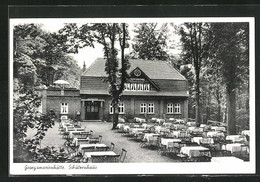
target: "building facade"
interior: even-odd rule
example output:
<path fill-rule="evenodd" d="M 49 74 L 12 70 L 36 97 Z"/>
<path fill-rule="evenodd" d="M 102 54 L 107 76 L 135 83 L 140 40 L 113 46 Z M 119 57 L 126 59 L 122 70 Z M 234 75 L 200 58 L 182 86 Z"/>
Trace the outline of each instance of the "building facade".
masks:
<path fill-rule="evenodd" d="M 121 117 L 126 117 L 130 118 L 137 117 L 145 118 L 149 119 L 154 117 L 159 118 L 188 118 L 188 91 L 187 80 L 176 70 L 172 66 L 166 62 L 160 61 L 154 61 L 134 59 L 130 59 L 130 68 L 128 71 L 130 77 L 125 84 L 125 89 L 122 95 L 119 106 L 119 113 Z M 108 120 L 113 113 L 111 105 L 111 99 L 108 92 L 109 83 L 104 83 L 103 78 L 107 76 L 105 72 L 105 59 L 99 58 L 81 75 L 80 86 L 80 106 L 81 120 Z"/>
<path fill-rule="evenodd" d="M 63 88 L 65 89 L 59 88 L 47 88 L 49 89 L 44 89 L 38 90 L 42 97 L 40 109 L 42 113 L 54 112 L 57 118 L 62 118 L 60 117 L 65 116 L 73 119 L 78 115 L 80 114 L 80 91 L 74 88 Z"/>

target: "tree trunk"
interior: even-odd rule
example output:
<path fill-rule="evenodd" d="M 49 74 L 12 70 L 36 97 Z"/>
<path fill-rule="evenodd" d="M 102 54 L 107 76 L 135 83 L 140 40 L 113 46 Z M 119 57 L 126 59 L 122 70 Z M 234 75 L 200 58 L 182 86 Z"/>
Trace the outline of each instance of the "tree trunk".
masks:
<path fill-rule="evenodd" d="M 196 106 L 195 121 L 198 126 L 201 122 L 200 119 L 200 86 L 199 71 L 197 67 L 196 72 Z"/>
<path fill-rule="evenodd" d="M 234 88 L 230 93 L 227 93 L 227 102 L 228 112 L 227 110 L 228 115 L 227 120 L 228 120 L 227 123 L 228 129 L 227 127 L 228 133 L 229 135 L 236 134 L 236 92 Z"/>
<path fill-rule="evenodd" d="M 113 123 L 112 130 L 116 129 L 116 128 L 118 124 L 119 111 L 118 108 L 119 110 L 118 103 L 119 102 L 116 102 L 113 107 L 114 112 L 113 113 Z"/>

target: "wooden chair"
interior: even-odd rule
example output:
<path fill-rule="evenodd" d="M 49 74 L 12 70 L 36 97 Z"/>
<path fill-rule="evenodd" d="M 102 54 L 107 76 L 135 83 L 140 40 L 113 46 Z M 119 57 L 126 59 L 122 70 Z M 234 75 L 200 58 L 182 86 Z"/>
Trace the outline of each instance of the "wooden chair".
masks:
<path fill-rule="evenodd" d="M 124 149 L 123 148 L 120 156 L 119 161 L 119 162 L 123 163 L 126 157 L 126 155 L 127 151 Z"/>
<path fill-rule="evenodd" d="M 115 145 L 112 141 L 109 149 L 111 151 L 113 151 L 115 147 Z"/>

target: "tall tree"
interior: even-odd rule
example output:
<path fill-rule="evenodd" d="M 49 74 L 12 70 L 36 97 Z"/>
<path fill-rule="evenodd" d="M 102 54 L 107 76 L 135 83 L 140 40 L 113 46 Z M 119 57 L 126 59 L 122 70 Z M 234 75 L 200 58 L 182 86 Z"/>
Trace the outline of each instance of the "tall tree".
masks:
<path fill-rule="evenodd" d="M 200 75 L 202 63 L 203 61 L 208 59 L 208 51 L 209 47 L 207 42 L 208 28 L 208 24 L 204 23 L 184 23 L 180 28 L 179 32 L 181 36 L 181 40 L 183 48 L 182 51 L 182 56 L 186 63 L 192 63 L 193 66 L 195 70 L 195 80 L 196 102 L 196 109 L 195 120 L 197 124 L 201 123 L 200 108 L 201 104 L 200 103 Z"/>
<path fill-rule="evenodd" d="M 113 117 L 113 125 L 112 129 L 115 129 L 118 123 L 119 103 L 121 95 L 124 89 L 124 84 L 128 76 L 127 71 L 129 69 L 129 65 L 128 58 L 124 54 L 124 50 L 127 46 L 127 40 L 129 37 L 126 23 L 119 24 L 115 23 L 100 23 L 98 24 L 85 24 L 78 28 L 76 24 L 67 24 L 64 28 L 59 31 L 62 36 L 63 42 L 68 41 L 66 49 L 71 52 L 77 53 L 79 48 L 82 48 L 86 46 L 90 46 L 94 47 L 94 42 L 96 42 L 103 45 L 104 51 L 104 56 L 106 60 L 105 67 L 105 71 L 108 76 L 103 81 L 110 83 L 109 89 L 109 93 L 112 99 L 111 103 L 113 107 L 114 112 Z M 121 65 L 117 58 L 119 51 L 117 47 L 118 43 L 120 48 L 121 54 Z"/>
<path fill-rule="evenodd" d="M 99 43 L 104 46 L 104 55 L 106 59 L 105 70 L 108 76 L 104 81 L 110 83 L 109 94 L 111 95 L 112 101 L 111 103 L 113 108 L 113 125 L 112 129 L 116 129 L 118 123 L 119 109 L 119 103 L 121 95 L 124 89 L 124 84 L 126 81 L 128 76 L 127 71 L 129 68 L 129 63 L 128 59 L 124 54 L 124 50 L 126 47 L 126 41 L 128 37 L 128 34 L 125 23 L 119 24 L 114 23 L 112 24 L 96 24 L 92 27 L 96 32 L 95 37 Z M 121 52 L 121 69 L 117 57 L 118 51 L 115 46 L 116 41 L 119 41 Z"/>
<path fill-rule="evenodd" d="M 136 24 L 135 27 L 136 29 L 133 31 L 137 34 L 136 35 L 133 40 L 134 42 L 132 45 L 134 51 L 131 53 L 132 57 L 147 60 L 167 60 L 169 57 L 166 51 L 167 47 L 167 42 L 166 44 L 167 36 L 167 32 L 168 30 L 166 24 L 163 24 L 159 30 L 158 28 L 158 24 L 156 23 L 139 23 L 141 24 Z"/>
<path fill-rule="evenodd" d="M 211 48 L 211 55 L 215 63 L 218 64 L 218 68 L 221 72 L 226 89 L 227 102 L 228 116 L 228 134 L 236 134 L 236 99 L 237 89 L 244 83 L 248 83 L 249 69 L 249 34 L 248 35 L 249 30 L 248 23 L 215 23 L 211 25 L 212 36 L 213 40 Z"/>

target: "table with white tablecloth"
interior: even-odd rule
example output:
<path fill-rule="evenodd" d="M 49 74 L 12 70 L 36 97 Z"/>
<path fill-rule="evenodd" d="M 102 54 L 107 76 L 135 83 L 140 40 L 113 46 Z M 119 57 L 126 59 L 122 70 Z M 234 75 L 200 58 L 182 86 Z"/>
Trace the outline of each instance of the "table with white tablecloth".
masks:
<path fill-rule="evenodd" d="M 169 143 L 179 143 L 182 141 L 180 139 L 166 138 L 161 138 L 161 144 L 166 146 L 168 148 Z"/>
<path fill-rule="evenodd" d="M 92 155 L 99 156 L 115 156 L 119 155 L 117 154 L 113 151 L 100 151 L 96 152 L 85 152 L 83 158 L 90 159 L 91 162 L 91 157 Z"/>
<path fill-rule="evenodd" d="M 233 143 L 238 142 L 246 141 L 246 137 L 242 135 L 227 135 L 226 138 L 226 140 L 231 140 Z"/>
<path fill-rule="evenodd" d="M 209 149 L 201 146 L 185 146 L 187 147 L 182 147 L 180 151 L 180 153 L 185 154 L 186 154 L 190 157 L 198 157 L 200 155 L 200 151 L 209 151 Z"/>
<path fill-rule="evenodd" d="M 129 133 L 133 133 L 136 134 L 140 133 L 146 129 L 143 128 L 129 128 Z"/>
<path fill-rule="evenodd" d="M 84 149 L 85 148 L 95 147 L 93 148 L 101 147 L 107 147 L 107 145 L 103 144 L 98 144 L 100 143 L 96 144 L 80 144 L 78 150 L 78 152 L 82 153 L 83 155 L 84 151 L 83 153 Z"/>
<path fill-rule="evenodd" d="M 248 147 L 242 148 L 241 146 L 243 145 L 239 143 L 233 143 L 231 144 L 227 144 L 222 146 L 222 150 L 227 150 L 231 152 L 231 153 L 236 152 L 241 152 L 239 151 L 244 150 L 248 151 L 249 150 Z"/>
<path fill-rule="evenodd" d="M 250 131 L 248 130 L 243 130 L 241 133 L 241 135 L 246 135 L 250 136 Z"/>
<path fill-rule="evenodd" d="M 213 126 L 212 125 L 211 130 L 225 132 L 226 130 L 226 128 L 222 126 Z"/>
<path fill-rule="evenodd" d="M 231 165 L 238 163 L 244 163 L 244 162 L 243 160 L 233 156 L 227 156 L 223 157 L 213 157 L 211 158 L 211 162 L 216 163 L 226 163 L 228 165 L 233 164 Z"/>
<path fill-rule="evenodd" d="M 165 121 L 165 119 L 158 119 L 157 117 L 156 122 L 160 124 L 160 123 L 164 123 Z"/>
<path fill-rule="evenodd" d="M 200 139 L 201 141 L 202 137 L 193 137 L 192 139 L 191 137 L 191 142 L 195 142 L 199 144 L 200 144 Z"/>
<path fill-rule="evenodd" d="M 87 142 L 89 141 L 89 138 L 81 139 L 74 137 L 72 141 L 72 143 L 76 146 L 80 145 L 78 144 L 81 143 L 82 141 Z"/>
<path fill-rule="evenodd" d="M 149 142 L 153 137 L 158 137 L 159 135 L 160 134 L 152 133 L 147 133 L 145 134 L 144 135 L 144 139 Z"/>
<path fill-rule="evenodd" d="M 207 133 L 207 137 L 224 137 L 225 136 L 223 132 L 214 131 L 210 131 L 208 132 Z"/>
<path fill-rule="evenodd" d="M 178 130 L 176 131 L 172 131 L 170 135 L 177 138 L 182 137 L 188 137 L 189 136 L 188 133 L 183 131 Z"/>
<path fill-rule="evenodd" d="M 117 128 L 121 128 L 122 127 L 126 125 L 122 123 L 118 123 L 117 126 Z"/>

